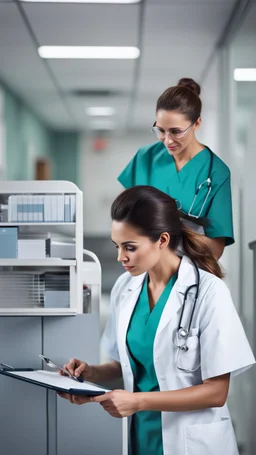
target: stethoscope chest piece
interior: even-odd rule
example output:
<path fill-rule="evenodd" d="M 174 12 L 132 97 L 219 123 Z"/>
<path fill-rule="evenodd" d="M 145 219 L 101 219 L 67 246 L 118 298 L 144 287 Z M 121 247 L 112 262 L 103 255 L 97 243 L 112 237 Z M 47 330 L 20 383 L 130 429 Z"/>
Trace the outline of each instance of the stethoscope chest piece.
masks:
<path fill-rule="evenodd" d="M 188 330 L 185 328 L 180 328 L 178 331 L 178 336 L 182 338 L 187 338 L 189 334 Z"/>
<path fill-rule="evenodd" d="M 186 343 L 186 341 L 188 337 L 189 333 L 188 329 L 184 328 L 181 327 L 178 331 L 178 337 L 184 339 L 184 344 L 181 345 L 177 345 L 179 349 L 185 352 L 187 352 L 189 349 Z"/>

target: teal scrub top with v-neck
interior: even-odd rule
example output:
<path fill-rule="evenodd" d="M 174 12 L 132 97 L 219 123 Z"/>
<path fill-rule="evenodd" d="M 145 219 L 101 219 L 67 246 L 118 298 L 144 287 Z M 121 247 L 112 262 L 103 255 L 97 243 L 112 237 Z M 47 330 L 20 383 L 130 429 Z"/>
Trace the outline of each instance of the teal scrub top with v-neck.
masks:
<path fill-rule="evenodd" d="M 155 336 L 160 319 L 167 300 L 177 278 L 177 273 L 169 281 L 151 312 L 148 297 L 148 277 L 145 278 L 142 289 L 129 324 L 126 341 L 130 357 L 130 362 L 134 377 L 134 392 L 152 392 L 159 391 L 159 386 L 154 368 L 153 357 L 153 347 Z M 133 415 L 131 431 L 131 455 L 163 455 L 162 433 L 161 412 L 153 411 L 142 411 Z"/>
<path fill-rule="evenodd" d="M 174 158 L 168 151 L 162 142 L 158 142 L 153 144 L 142 147 L 118 177 L 119 182 L 126 188 L 138 185 L 149 185 L 157 188 L 177 200 L 177 207 L 187 214 L 191 207 L 198 186 L 209 177 L 210 165 L 210 150 L 206 147 L 197 154 L 182 167 L 180 171 L 177 171 Z M 202 211 L 200 217 L 207 217 L 207 223 L 205 227 L 205 235 L 210 238 L 224 237 L 227 245 L 234 243 L 230 175 L 230 170 L 226 165 L 218 156 L 213 153 L 212 157 L 211 184 L 212 189 Z M 201 209 L 207 194 L 208 188 L 206 184 L 200 190 L 193 206 L 192 215 L 198 215 Z"/>

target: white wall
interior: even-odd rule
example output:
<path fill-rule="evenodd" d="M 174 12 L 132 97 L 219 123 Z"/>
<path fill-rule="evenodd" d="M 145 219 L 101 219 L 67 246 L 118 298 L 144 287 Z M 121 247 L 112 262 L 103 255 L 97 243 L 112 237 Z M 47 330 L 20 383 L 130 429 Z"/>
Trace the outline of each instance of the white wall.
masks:
<path fill-rule="evenodd" d="M 198 139 L 203 143 L 211 148 L 218 156 L 223 157 L 223 150 L 222 150 L 219 138 L 219 111 L 220 99 L 219 92 L 220 94 L 219 71 L 219 58 L 217 55 L 212 62 L 210 67 L 201 87 L 202 113 L 202 121 L 201 126 L 199 132 Z"/>
<path fill-rule="evenodd" d="M 255 152 L 256 92 L 255 83 L 236 83 L 233 78 L 233 70 L 237 67 L 255 67 L 255 28 L 256 6 L 254 4 L 254 13 L 251 11 L 238 34 L 230 45 L 221 50 L 222 63 L 221 70 L 222 106 L 220 110 L 220 131 L 226 155 L 226 160 L 231 169 L 232 177 L 232 196 L 234 212 L 235 244 L 228 248 L 229 260 L 228 274 L 229 280 L 229 286 L 247 335 L 252 347 L 256 327 L 253 294 L 253 253 L 248 247 L 248 243 L 256 239 L 256 213 L 254 199 L 256 188 L 255 170 L 256 166 L 256 156 Z M 255 427 L 256 423 L 255 410 L 255 367 L 233 381 L 233 393 L 229 402 L 236 427 L 237 437 L 244 447 L 246 455 L 253 455 L 256 449 L 255 438 Z M 255 24 L 250 26 L 250 22 Z"/>
<path fill-rule="evenodd" d="M 103 151 L 96 152 L 92 150 L 92 138 L 85 135 L 81 137 L 81 159 L 80 180 L 84 194 L 84 230 L 86 235 L 105 235 L 109 236 L 110 232 L 110 207 L 117 194 L 122 191 L 122 187 L 116 179 L 125 166 L 135 154 L 139 147 L 146 144 L 155 141 L 150 132 L 144 134 L 132 133 L 128 135 L 113 136 L 109 141 L 107 149 Z"/>
<path fill-rule="evenodd" d="M 242 202 L 243 208 L 243 219 L 244 223 L 242 247 L 243 285 L 242 291 L 243 313 L 243 318 L 246 330 L 250 338 L 251 344 L 254 350 L 256 356 L 256 302 L 253 297 L 253 290 L 256 285 L 255 280 L 255 276 L 256 270 L 253 270 L 253 252 L 248 247 L 249 242 L 256 240 L 256 214 L 255 203 L 256 181 L 255 177 L 256 167 L 256 156 L 255 152 L 256 144 L 255 132 L 256 112 L 256 104 L 251 113 L 251 119 L 249 125 L 244 160 L 243 196 Z M 249 422 L 251 446 L 251 453 L 255 453 L 256 447 L 255 429 L 256 423 L 255 408 L 256 404 L 255 389 L 255 381 L 256 377 L 255 368 L 253 368 L 248 379 L 250 383 L 247 389 L 249 405 L 251 410 L 251 417 Z"/>
<path fill-rule="evenodd" d="M 248 116 L 250 120 L 243 135 L 243 139 L 236 135 L 237 140 L 233 157 L 234 162 L 240 169 L 240 175 L 238 175 L 238 168 L 234 183 L 233 196 L 233 200 L 239 204 L 236 211 L 239 215 L 238 223 L 239 233 L 239 247 L 236 251 L 237 261 L 232 256 L 230 270 L 232 287 L 231 288 L 232 296 L 237 290 L 238 309 L 246 334 L 255 353 L 255 331 L 256 327 L 255 318 L 255 303 L 253 297 L 253 289 L 255 285 L 253 272 L 253 253 L 248 246 L 249 242 L 256 240 L 256 220 L 255 199 L 256 183 L 255 179 L 256 159 L 255 148 L 256 142 L 255 137 L 256 105 Z M 245 454 L 251 455 L 255 453 L 255 426 L 256 422 L 255 411 L 255 368 L 253 368 L 244 375 L 239 376 L 234 382 L 234 400 L 232 403 L 233 412 L 237 426 L 237 435 L 246 449 Z M 241 115 L 241 106 L 235 104 L 238 122 Z M 239 186 L 239 193 L 236 191 Z M 236 285 L 232 284 L 237 280 Z M 245 142 L 245 136 L 248 136 Z"/>
<path fill-rule="evenodd" d="M 227 153 L 227 149 L 223 142 L 223 137 L 220 119 L 222 108 L 222 100 L 221 96 L 222 90 L 222 81 L 220 73 L 221 65 L 221 54 L 219 51 L 212 61 L 201 87 L 202 111 L 202 121 L 200 129 L 198 133 L 198 138 L 202 143 L 206 145 L 227 164 L 229 165 L 228 160 L 229 158 Z M 229 266 L 230 248 L 234 247 L 229 247 L 225 249 L 220 261 L 225 273 L 225 280 L 228 285 L 230 280 Z"/>
<path fill-rule="evenodd" d="M 6 175 L 6 142 L 5 133 L 6 135 L 5 128 L 4 107 L 4 93 L 0 86 L 0 180 L 5 179 Z"/>
<path fill-rule="evenodd" d="M 245 144 L 244 162 L 243 183 L 242 205 L 243 207 L 243 224 L 242 247 L 243 279 L 243 306 L 245 307 L 243 313 L 244 318 L 252 340 L 253 338 L 253 328 L 255 329 L 254 319 L 255 313 L 253 298 L 253 288 L 254 284 L 253 273 L 253 252 L 248 247 L 248 243 L 256 240 L 256 212 L 255 203 L 256 181 L 256 155 L 255 151 L 256 147 L 255 129 L 256 115 L 256 105 L 251 113 L 250 123 L 248 126 L 247 144 Z"/>

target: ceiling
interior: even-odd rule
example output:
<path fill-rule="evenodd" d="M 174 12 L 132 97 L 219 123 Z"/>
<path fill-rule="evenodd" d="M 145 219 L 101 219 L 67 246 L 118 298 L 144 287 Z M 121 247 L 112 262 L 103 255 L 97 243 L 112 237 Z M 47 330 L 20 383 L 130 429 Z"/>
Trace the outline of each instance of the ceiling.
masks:
<path fill-rule="evenodd" d="M 232 0 L 145 0 L 141 3 L 128 5 L 108 4 L 27 3 L 16 0 L 0 0 L 0 79 L 18 95 L 52 128 L 63 130 L 84 130 L 91 129 L 93 120 L 86 115 L 85 108 L 91 106 L 111 106 L 116 108 L 116 115 L 110 120 L 118 128 L 143 129 L 152 123 L 156 100 L 163 90 L 171 85 L 175 85 L 180 77 L 191 77 L 199 81 L 207 69 L 215 47 L 226 26 L 236 2 Z M 37 49 L 38 45 L 139 46 L 142 55 L 136 60 L 43 60 L 38 56 Z M 106 95 L 98 93 L 101 89 L 111 93 Z"/>

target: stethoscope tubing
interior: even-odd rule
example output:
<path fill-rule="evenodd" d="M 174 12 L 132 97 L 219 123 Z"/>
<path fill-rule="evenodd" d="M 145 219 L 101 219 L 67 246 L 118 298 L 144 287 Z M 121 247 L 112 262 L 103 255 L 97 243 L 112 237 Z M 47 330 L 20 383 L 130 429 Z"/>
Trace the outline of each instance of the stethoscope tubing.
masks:
<path fill-rule="evenodd" d="M 207 147 L 208 152 L 209 150 L 210 156 L 210 163 L 209 168 L 208 175 L 207 179 L 206 179 L 199 184 L 195 192 L 195 194 L 192 202 L 188 212 L 187 214 L 191 217 L 194 218 L 200 218 L 202 212 L 212 190 L 212 186 L 211 185 L 212 181 L 211 178 L 213 163 L 213 154 L 212 150 Z M 192 212 L 196 199 L 200 190 L 204 184 L 207 184 L 208 188 L 208 190 L 205 198 L 204 199 L 203 203 L 199 212 L 196 216 Z M 182 204 L 179 200 L 180 206 L 178 209 L 181 210 L 182 208 Z"/>
<path fill-rule="evenodd" d="M 200 283 L 200 275 L 198 267 L 194 260 L 190 259 L 192 262 L 194 266 L 196 274 L 196 283 L 191 285 L 186 289 L 183 300 L 182 308 L 177 328 L 176 333 L 177 334 L 179 338 L 183 338 L 185 340 L 184 344 L 180 345 L 174 345 L 179 349 L 188 350 L 186 343 L 187 338 L 188 338 L 192 323 L 195 310 L 198 297 L 199 293 Z M 194 301 L 189 320 L 187 327 L 183 327 L 182 324 L 183 317 L 186 303 L 188 294 L 191 289 L 194 289 L 192 288 L 196 288 L 196 292 L 194 297 Z"/>

